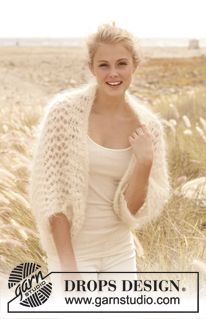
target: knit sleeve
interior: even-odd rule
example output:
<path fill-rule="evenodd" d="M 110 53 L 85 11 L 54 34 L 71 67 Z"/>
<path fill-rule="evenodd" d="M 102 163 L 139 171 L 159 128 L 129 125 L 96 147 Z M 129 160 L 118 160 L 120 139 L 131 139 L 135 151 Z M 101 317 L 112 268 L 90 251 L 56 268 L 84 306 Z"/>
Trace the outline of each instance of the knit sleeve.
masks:
<path fill-rule="evenodd" d="M 48 218 L 56 213 L 63 212 L 67 217 L 70 221 L 72 212 L 71 209 L 66 209 L 65 204 L 66 190 L 64 178 L 64 167 L 67 160 L 68 152 L 67 148 L 66 125 L 67 125 L 65 113 L 65 108 L 61 107 L 61 103 L 54 102 L 47 111 L 42 122 L 38 128 L 38 136 L 31 168 L 30 185 L 30 199 L 32 210 L 40 227 L 48 227 Z"/>
<path fill-rule="evenodd" d="M 150 222 L 154 219 L 158 217 L 161 213 L 165 204 L 169 197 L 170 193 L 170 187 L 168 171 L 167 165 L 166 150 L 165 140 L 162 126 L 159 122 L 152 126 L 151 132 L 153 136 L 153 142 L 154 156 L 153 163 L 150 174 L 146 198 L 144 203 L 136 213 L 132 214 L 128 208 L 124 193 L 128 185 L 128 181 L 123 184 L 120 191 L 116 193 L 116 208 L 114 204 L 114 207 L 118 213 L 119 217 L 132 229 L 139 229 L 144 225 Z"/>

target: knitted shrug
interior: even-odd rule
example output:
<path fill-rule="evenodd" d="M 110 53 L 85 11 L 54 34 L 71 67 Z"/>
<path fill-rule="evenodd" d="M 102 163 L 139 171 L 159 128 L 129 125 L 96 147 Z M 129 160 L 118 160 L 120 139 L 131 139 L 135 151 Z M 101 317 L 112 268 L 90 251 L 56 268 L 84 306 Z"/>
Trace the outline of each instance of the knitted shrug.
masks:
<path fill-rule="evenodd" d="M 88 188 L 89 166 L 89 157 L 87 144 L 88 122 L 88 117 L 96 95 L 96 84 L 91 84 L 83 86 L 78 89 L 67 90 L 56 95 L 48 105 L 43 119 L 37 129 L 38 138 L 35 147 L 34 156 L 31 167 L 30 189 L 30 200 L 32 209 L 40 236 L 41 243 L 48 257 L 48 264 L 51 270 L 55 271 L 59 267 L 57 253 L 51 232 L 49 221 L 49 217 L 59 212 L 63 212 L 71 223 L 71 237 L 81 235 L 80 231 L 84 221 Z M 169 195 L 169 184 L 164 136 L 162 125 L 157 115 L 150 110 L 137 99 L 127 92 L 126 97 L 127 101 L 136 114 L 140 122 L 145 124 L 148 128 L 152 135 L 154 152 L 154 158 L 149 180 L 148 190 L 145 202 L 135 215 L 131 214 L 127 206 L 123 193 L 128 184 L 128 180 L 133 171 L 136 160 L 133 153 L 127 168 L 116 189 L 113 201 L 113 209 L 115 214 L 132 230 L 141 228 L 145 224 L 151 221 L 160 214 Z"/>

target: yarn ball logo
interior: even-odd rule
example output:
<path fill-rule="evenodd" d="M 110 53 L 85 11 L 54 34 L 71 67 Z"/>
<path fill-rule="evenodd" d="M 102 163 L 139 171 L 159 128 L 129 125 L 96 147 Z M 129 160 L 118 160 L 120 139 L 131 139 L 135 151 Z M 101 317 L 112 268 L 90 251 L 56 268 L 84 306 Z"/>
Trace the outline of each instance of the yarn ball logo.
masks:
<path fill-rule="evenodd" d="M 41 267 L 40 265 L 33 263 L 22 263 L 15 267 L 11 272 L 9 277 L 8 284 L 9 289 L 14 288 L 16 297 L 20 297 L 20 304 L 27 307 L 37 307 L 45 303 L 49 298 L 52 291 L 52 284 L 49 279 L 44 277 L 40 269 Z"/>

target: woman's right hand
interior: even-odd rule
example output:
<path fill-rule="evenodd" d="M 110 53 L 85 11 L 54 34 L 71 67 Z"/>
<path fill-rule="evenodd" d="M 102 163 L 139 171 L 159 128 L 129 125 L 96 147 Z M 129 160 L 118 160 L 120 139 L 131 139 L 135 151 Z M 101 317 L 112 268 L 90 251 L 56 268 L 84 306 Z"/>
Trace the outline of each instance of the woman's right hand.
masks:
<path fill-rule="evenodd" d="M 79 270 L 74 270 L 70 272 L 71 271 L 66 270 L 68 271 L 64 270 L 65 271 L 61 273 L 61 279 L 64 283 L 65 280 L 82 280 L 81 272 L 80 274 L 78 271 Z"/>

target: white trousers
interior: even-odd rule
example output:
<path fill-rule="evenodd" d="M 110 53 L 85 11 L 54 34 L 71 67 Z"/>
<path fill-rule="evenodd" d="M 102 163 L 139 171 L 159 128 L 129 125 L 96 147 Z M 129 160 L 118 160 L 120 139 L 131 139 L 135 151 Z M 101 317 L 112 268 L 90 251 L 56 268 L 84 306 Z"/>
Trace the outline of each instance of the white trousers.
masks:
<path fill-rule="evenodd" d="M 115 283 L 117 289 L 115 291 L 116 295 L 121 294 L 121 290 L 120 288 L 123 281 L 128 281 L 137 280 L 138 278 L 136 262 L 136 253 L 134 249 L 129 249 L 127 253 L 120 252 L 116 254 L 108 256 L 100 257 L 91 256 L 87 258 L 76 258 L 77 266 L 80 273 L 80 278 L 77 279 L 82 282 L 87 287 L 88 282 L 93 282 L 91 286 L 104 282 L 106 286 L 110 282 Z M 102 296 L 113 296 L 115 292 L 109 292 L 104 289 L 102 290 L 97 288 L 92 294 L 93 297 Z M 88 291 L 84 292 L 75 292 L 77 297 L 88 295 Z M 59 293 L 60 297 L 63 290 L 63 288 L 60 284 L 60 286 L 55 288 L 59 290 L 58 295 Z M 70 279 L 69 275 L 66 275 L 69 281 Z M 76 279 L 73 280 L 76 281 Z"/>
<path fill-rule="evenodd" d="M 135 250 L 129 250 L 127 254 L 123 253 L 118 253 L 114 255 L 97 258 L 94 257 L 86 259 L 76 259 L 79 272 L 82 272 L 81 277 L 86 279 L 101 280 L 107 280 L 115 278 L 122 279 L 120 278 L 129 279 L 137 279 L 137 275 L 136 256 Z M 82 273 L 84 272 L 92 272 L 90 273 Z M 119 272 L 121 273 L 114 273 Z M 128 273 L 133 272 L 135 273 Z"/>

